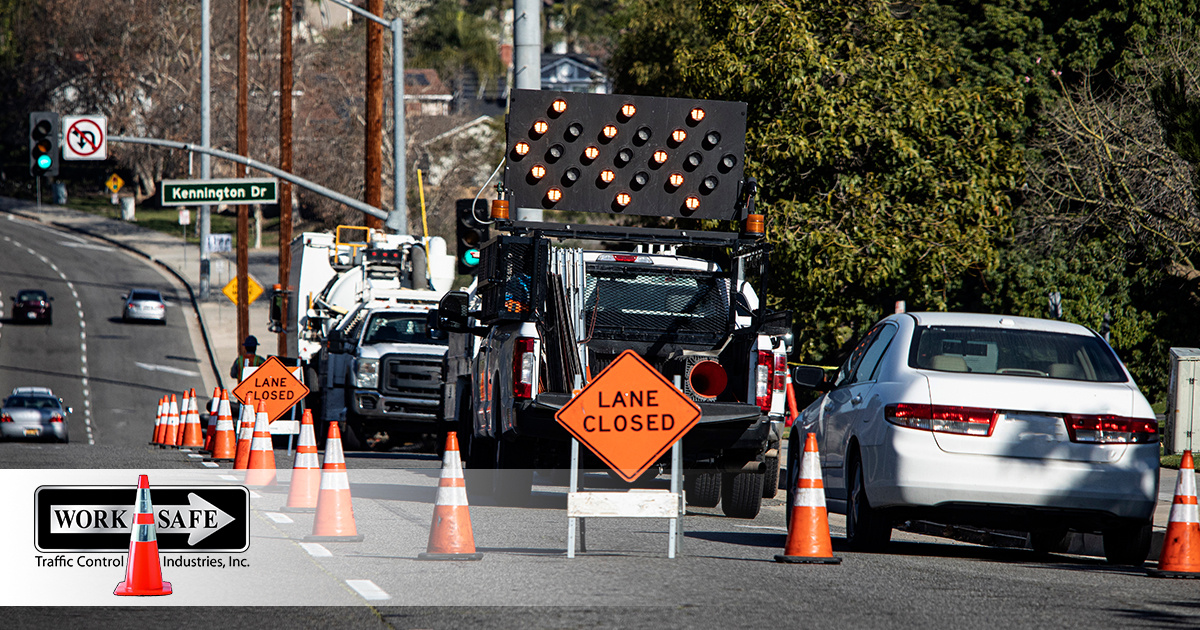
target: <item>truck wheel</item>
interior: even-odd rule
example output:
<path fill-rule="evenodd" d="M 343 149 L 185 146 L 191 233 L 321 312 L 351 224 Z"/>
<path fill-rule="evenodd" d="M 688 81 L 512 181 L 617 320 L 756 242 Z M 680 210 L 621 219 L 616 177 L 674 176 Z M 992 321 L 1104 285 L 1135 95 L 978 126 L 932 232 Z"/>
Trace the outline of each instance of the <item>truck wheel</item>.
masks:
<path fill-rule="evenodd" d="M 694 507 L 713 508 L 718 504 L 721 498 L 721 476 L 720 472 L 704 471 L 688 472 L 685 476 L 685 484 L 687 504 Z"/>
<path fill-rule="evenodd" d="M 493 493 L 496 459 L 495 441 L 491 438 L 474 436 L 472 431 L 468 430 L 462 434 L 464 438 L 461 443 L 462 450 L 464 457 L 464 472 L 466 488 L 469 495 L 489 495 Z"/>
<path fill-rule="evenodd" d="M 762 487 L 764 475 L 760 473 L 750 472 L 722 473 L 721 501 L 722 511 L 728 517 L 751 519 L 755 518 L 759 512 L 761 506 L 763 491 Z"/>
<path fill-rule="evenodd" d="M 796 487 L 799 476 L 799 469 L 802 447 L 799 443 L 799 432 L 794 430 L 788 440 L 788 450 L 786 468 L 786 495 L 785 516 L 786 526 L 790 533 L 791 523 Z"/>
<path fill-rule="evenodd" d="M 364 427 L 362 422 L 355 414 L 347 413 L 347 418 L 344 425 L 339 427 L 342 434 L 342 444 L 345 450 L 359 450 L 362 446 L 360 438 L 364 431 Z"/>
<path fill-rule="evenodd" d="M 764 459 L 765 471 L 763 475 L 763 488 L 762 497 L 765 499 L 773 499 L 777 493 L 779 481 L 780 464 L 778 456 L 774 457 L 769 457 Z"/>
<path fill-rule="evenodd" d="M 496 440 L 496 463 L 493 492 L 497 505 L 511 507 L 521 507 L 528 504 L 532 492 L 533 470 L 531 463 L 525 456 L 525 448 L 520 443 L 501 440 Z"/>
<path fill-rule="evenodd" d="M 1116 525 L 1108 527 L 1102 530 L 1103 546 L 1106 560 L 1112 564 L 1131 566 L 1141 566 L 1149 554 L 1152 534 L 1152 521 L 1146 520 L 1128 519 Z"/>

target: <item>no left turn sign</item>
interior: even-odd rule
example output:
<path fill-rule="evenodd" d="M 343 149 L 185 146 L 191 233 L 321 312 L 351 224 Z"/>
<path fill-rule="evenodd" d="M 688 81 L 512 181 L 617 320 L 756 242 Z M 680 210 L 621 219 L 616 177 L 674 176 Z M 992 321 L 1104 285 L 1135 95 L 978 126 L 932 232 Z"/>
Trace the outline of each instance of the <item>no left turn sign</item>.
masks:
<path fill-rule="evenodd" d="M 64 137 L 62 144 L 63 160 L 103 160 L 107 159 L 106 141 L 107 143 L 106 117 L 97 115 L 67 116 L 63 118 Z"/>

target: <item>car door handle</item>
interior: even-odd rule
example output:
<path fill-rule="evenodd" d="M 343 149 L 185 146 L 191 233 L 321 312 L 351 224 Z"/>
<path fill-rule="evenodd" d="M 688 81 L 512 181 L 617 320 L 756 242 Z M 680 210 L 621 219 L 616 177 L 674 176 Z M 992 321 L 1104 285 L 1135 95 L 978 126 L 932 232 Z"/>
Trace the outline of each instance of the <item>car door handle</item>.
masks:
<path fill-rule="evenodd" d="M 863 399 L 861 395 L 855 395 L 851 400 L 851 404 L 857 405 L 861 403 Z"/>

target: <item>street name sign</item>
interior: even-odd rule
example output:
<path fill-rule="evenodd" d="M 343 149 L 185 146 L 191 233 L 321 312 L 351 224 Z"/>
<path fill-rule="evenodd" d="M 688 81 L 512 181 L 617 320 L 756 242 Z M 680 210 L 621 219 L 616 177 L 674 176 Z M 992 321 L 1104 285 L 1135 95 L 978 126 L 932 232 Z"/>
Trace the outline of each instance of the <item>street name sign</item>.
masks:
<path fill-rule="evenodd" d="M 107 140 L 106 117 L 99 115 L 88 115 L 84 116 L 64 116 L 61 128 L 65 131 L 62 146 L 62 159 L 67 160 L 107 160 Z"/>
<path fill-rule="evenodd" d="M 556 420 L 626 481 L 633 482 L 662 456 L 679 439 L 698 422 L 701 416 L 700 408 L 635 352 L 625 350 L 555 415 Z"/>
<path fill-rule="evenodd" d="M 132 486 L 41 486 L 35 492 L 35 548 L 44 553 L 71 552 L 128 552 L 138 487 Z M 159 550 L 175 552 L 242 552 L 249 547 L 249 492 L 244 486 L 155 486 L 150 489 Z"/>
<path fill-rule="evenodd" d="M 273 178 L 265 178 L 257 179 L 244 178 L 238 179 L 184 180 L 164 180 L 161 185 L 163 206 L 197 205 L 202 204 L 249 204 L 276 203 L 278 199 L 278 181 Z"/>
<path fill-rule="evenodd" d="M 233 393 L 242 403 L 251 405 L 257 410 L 259 402 L 264 403 L 269 420 L 273 422 L 287 412 L 311 391 L 275 356 L 271 356 L 235 387 Z"/>

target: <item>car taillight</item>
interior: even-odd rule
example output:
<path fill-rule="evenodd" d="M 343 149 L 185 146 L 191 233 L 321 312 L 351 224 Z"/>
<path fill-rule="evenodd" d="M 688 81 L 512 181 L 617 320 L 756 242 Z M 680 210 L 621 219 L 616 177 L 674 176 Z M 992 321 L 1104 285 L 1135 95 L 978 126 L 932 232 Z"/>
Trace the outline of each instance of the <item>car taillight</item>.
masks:
<path fill-rule="evenodd" d="M 1154 443 L 1158 441 L 1157 420 L 1132 418 L 1113 415 L 1064 414 L 1064 421 L 1071 441 L 1079 443 Z"/>
<path fill-rule="evenodd" d="M 64 422 L 65 416 L 61 414 L 57 413 L 53 413 L 48 420 L 52 423 L 59 423 Z"/>
<path fill-rule="evenodd" d="M 998 414 L 996 410 L 991 409 L 957 406 L 902 403 L 885 406 L 885 417 L 889 423 L 899 426 L 929 431 L 965 435 L 988 436 L 992 434 Z"/>
<path fill-rule="evenodd" d="M 774 360 L 773 352 L 760 350 L 757 353 L 757 365 L 755 371 L 755 395 L 756 403 L 764 412 L 770 412 L 771 402 Z"/>
<path fill-rule="evenodd" d="M 11 415 L 7 414 L 0 414 L 0 422 L 11 422 L 13 421 Z"/>
<path fill-rule="evenodd" d="M 784 391 L 786 385 L 787 367 L 786 355 L 782 353 L 776 353 L 774 356 L 774 371 L 772 389 L 776 392 L 780 392 Z"/>
<path fill-rule="evenodd" d="M 514 397 L 524 399 L 531 399 L 534 394 L 536 379 L 536 354 L 537 340 L 533 338 L 517 338 L 513 358 L 513 379 Z"/>

